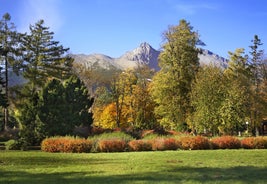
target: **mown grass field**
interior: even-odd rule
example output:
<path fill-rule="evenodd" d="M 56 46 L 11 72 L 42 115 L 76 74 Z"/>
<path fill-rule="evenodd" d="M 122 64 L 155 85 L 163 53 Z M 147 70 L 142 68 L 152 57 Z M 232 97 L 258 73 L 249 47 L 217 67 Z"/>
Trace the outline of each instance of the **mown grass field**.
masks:
<path fill-rule="evenodd" d="M 37 151 L 30 151 L 26 152 L 18 151 L 0 151 L 0 184 L 28 184 L 32 183 L 43 184 L 64 184 L 71 183 L 75 184 L 96 183 L 112 183 L 116 184 L 133 183 L 168 183 L 172 184 L 177 183 L 240 183 L 267 183 L 267 150 L 242 150 L 212 150 L 180 151 L 148 152 L 101 153 L 74 154 L 66 153 L 48 153 Z"/>

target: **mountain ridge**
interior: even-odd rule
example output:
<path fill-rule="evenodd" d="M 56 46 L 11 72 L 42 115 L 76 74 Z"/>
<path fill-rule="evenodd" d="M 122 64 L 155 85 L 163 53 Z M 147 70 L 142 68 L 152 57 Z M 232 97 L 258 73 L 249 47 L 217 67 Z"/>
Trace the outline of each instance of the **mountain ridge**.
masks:
<path fill-rule="evenodd" d="M 161 51 L 154 49 L 148 42 L 143 42 L 136 48 L 130 51 L 125 52 L 123 55 L 117 58 L 113 58 L 104 54 L 91 54 L 87 55 L 83 54 L 72 55 L 74 59 L 74 62 L 79 63 L 83 65 L 87 68 L 89 67 L 96 66 L 105 69 L 116 68 L 120 70 L 124 70 L 137 67 L 139 64 L 143 64 L 147 65 L 152 69 L 156 71 L 160 70 L 158 63 L 158 57 Z M 219 67 L 226 68 L 228 64 L 228 60 L 208 50 L 201 48 L 201 53 L 198 55 L 200 64 L 205 65 L 212 64 Z"/>

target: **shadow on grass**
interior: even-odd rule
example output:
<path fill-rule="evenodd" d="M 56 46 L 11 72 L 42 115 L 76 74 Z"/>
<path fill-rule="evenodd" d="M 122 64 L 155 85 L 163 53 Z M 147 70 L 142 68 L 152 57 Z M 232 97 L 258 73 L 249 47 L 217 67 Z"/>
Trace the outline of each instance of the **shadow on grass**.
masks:
<path fill-rule="evenodd" d="M 63 157 L 58 157 L 61 155 L 52 156 L 54 157 L 46 156 L 37 156 L 35 155 L 31 157 L 8 157 L 8 159 L 6 159 L 0 158 L 0 168 L 2 164 L 2 166 L 9 165 L 13 165 L 22 166 L 28 168 L 37 165 L 39 169 L 40 168 L 54 168 L 59 166 L 66 166 L 75 164 L 76 165 L 82 164 L 82 165 L 86 164 L 90 165 L 88 164 L 100 165 L 104 163 L 107 164 L 117 164 L 120 162 L 125 162 L 125 160 L 121 159 L 107 159 L 103 158 L 99 159 L 85 157 L 83 158 L 77 158 L 76 156 L 74 160 L 72 157 L 66 157 L 66 155 L 61 156 Z"/>
<path fill-rule="evenodd" d="M 76 184 L 95 183 L 114 183 L 118 184 L 127 183 L 258 183 L 265 183 L 267 180 L 267 167 L 262 168 L 250 166 L 243 166 L 241 167 L 225 168 L 185 167 L 176 167 L 168 168 L 159 172 L 148 172 L 117 175 L 108 175 L 104 173 L 95 172 L 90 171 L 78 172 L 70 172 L 46 174 L 46 173 L 35 174 L 24 172 L 0 171 L 0 183 L 20 183 L 18 184 L 30 183 L 47 184 L 45 183 L 53 184 L 51 183 L 63 184 L 72 183 Z"/>

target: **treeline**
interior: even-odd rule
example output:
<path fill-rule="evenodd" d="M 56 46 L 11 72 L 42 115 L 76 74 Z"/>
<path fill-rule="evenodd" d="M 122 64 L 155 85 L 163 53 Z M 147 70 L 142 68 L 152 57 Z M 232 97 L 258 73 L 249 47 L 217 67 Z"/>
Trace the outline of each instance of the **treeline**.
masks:
<path fill-rule="evenodd" d="M 29 33 L 21 33 L 17 32 L 9 14 L 5 14 L 0 22 L 0 50 L 2 65 L 0 83 L 0 104 L 3 110 L 3 129 L 7 129 L 13 125 L 19 125 L 19 144 L 24 145 L 37 145 L 46 137 L 60 135 L 72 135 L 74 127 L 83 126 L 89 127 L 94 126 L 106 129 L 123 128 L 143 130 L 147 129 L 188 131 L 194 134 L 204 134 L 216 135 L 229 134 L 234 135 L 240 132 L 256 134 L 259 129 L 261 121 L 266 117 L 267 95 L 267 73 L 266 62 L 263 58 L 263 51 L 259 49 L 262 44 L 257 35 L 253 38 L 250 48 L 250 54 L 246 56 L 244 48 L 240 48 L 233 52 L 229 52 L 229 64 L 227 68 L 222 68 L 212 65 L 200 66 L 198 55 L 201 51 L 200 46 L 204 44 L 200 39 L 198 34 L 187 21 L 181 20 L 177 26 L 170 26 L 164 33 L 164 42 L 161 53 L 158 59 L 160 70 L 156 73 L 147 67 L 141 65 L 134 69 L 121 72 L 116 71 L 109 81 L 103 81 L 99 82 L 100 76 L 94 77 L 94 72 L 78 66 L 73 69 L 73 60 L 68 54 L 69 49 L 65 48 L 52 38 L 54 33 L 44 26 L 43 19 L 31 26 Z M 10 88 L 8 82 L 8 74 L 11 69 L 19 75 L 23 76 L 26 80 L 25 84 Z M 90 96 L 94 96 L 94 102 Z"/>
<path fill-rule="evenodd" d="M 40 20 L 33 25 L 29 25 L 29 33 L 20 33 L 16 31 L 15 26 L 11 21 L 11 16 L 7 13 L 3 15 L 0 24 L 0 58 L 2 66 L 1 71 L 0 86 L 0 105 L 3 109 L 1 125 L 3 130 L 7 131 L 14 126 L 19 126 L 18 144 L 22 146 L 33 145 L 38 145 L 46 136 L 65 135 L 73 131 L 75 126 L 85 125 L 89 126 L 92 122 L 92 114 L 89 110 L 93 102 L 88 93 L 88 91 L 79 78 L 73 74 L 72 69 L 73 60 L 68 54 L 68 48 L 65 48 L 53 39 L 54 32 L 49 31 L 49 28 L 44 26 L 44 21 Z M 10 69 L 18 75 L 22 75 L 26 82 L 18 86 L 12 87 L 9 86 L 9 73 Z"/>
<path fill-rule="evenodd" d="M 198 55 L 201 51 L 198 47 L 204 44 L 188 22 L 181 20 L 177 26 L 171 26 L 164 34 L 164 42 L 159 60 L 160 71 L 154 74 L 146 67 L 141 66 L 133 70 L 124 71 L 112 79 L 108 87 L 101 87 L 96 90 L 96 100 L 93 107 L 94 117 L 94 125 L 104 128 L 123 128 L 152 129 L 158 129 L 162 128 L 166 130 L 191 131 L 194 134 L 225 135 L 236 135 L 240 132 L 255 135 L 260 133 L 261 125 L 262 120 L 267 117 L 266 111 L 267 99 L 267 64 L 263 57 L 263 52 L 259 47 L 263 44 L 257 35 L 253 38 L 248 56 L 243 48 L 238 48 L 233 52 L 229 52 L 229 62 L 227 68 L 222 68 L 212 64 L 203 66 L 200 66 Z"/>

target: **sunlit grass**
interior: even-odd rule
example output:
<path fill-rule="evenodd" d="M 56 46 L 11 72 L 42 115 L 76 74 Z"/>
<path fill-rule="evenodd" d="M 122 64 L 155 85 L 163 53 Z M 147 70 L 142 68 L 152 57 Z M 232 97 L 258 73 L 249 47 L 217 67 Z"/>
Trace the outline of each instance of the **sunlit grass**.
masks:
<path fill-rule="evenodd" d="M 0 183 L 17 183 L 22 184 L 35 183 L 39 184 L 46 183 L 65 183 L 127 183 L 265 183 L 267 180 L 267 150 L 198 150 L 196 151 L 176 151 L 154 152 L 137 152 L 115 153 L 93 153 L 81 154 L 59 153 L 47 153 L 35 151 L 26 152 L 14 151 L 0 151 Z"/>

